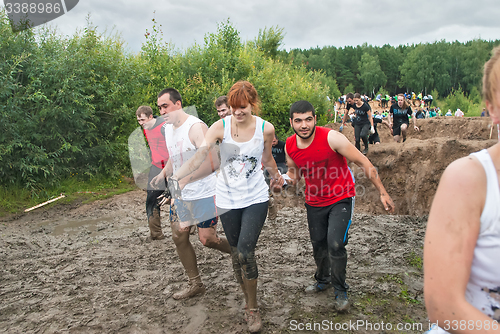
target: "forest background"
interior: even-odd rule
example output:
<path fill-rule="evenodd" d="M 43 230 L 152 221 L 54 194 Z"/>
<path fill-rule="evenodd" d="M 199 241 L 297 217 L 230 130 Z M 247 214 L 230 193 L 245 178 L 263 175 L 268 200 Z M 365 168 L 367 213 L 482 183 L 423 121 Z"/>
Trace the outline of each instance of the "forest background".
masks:
<path fill-rule="evenodd" d="M 275 125 L 277 136 L 283 139 L 291 132 L 288 120 L 288 109 L 293 102 L 303 99 L 310 101 L 317 108 L 319 125 L 332 121 L 333 105 L 340 95 L 349 92 L 358 92 L 373 96 L 379 93 L 394 95 L 401 92 L 431 94 L 442 109 L 461 109 L 469 116 L 478 116 L 483 106 L 480 92 L 483 65 L 499 41 L 474 40 L 465 43 L 440 41 L 433 43 L 379 47 L 370 45 L 282 50 L 282 44 L 285 33 L 280 27 L 264 28 L 254 40 L 243 42 L 230 20 L 218 24 L 215 32 L 206 34 L 203 45 L 195 44 L 184 50 L 179 50 L 164 41 L 162 29 L 153 18 L 151 31 L 146 31 L 141 53 L 130 53 L 120 36 L 102 33 L 89 21 L 86 28 L 69 36 L 62 36 L 53 28 L 44 27 L 13 33 L 5 13 L 0 13 L 0 203 L 1 211 L 14 212 L 24 203 L 51 197 L 61 192 L 89 193 L 119 186 L 125 178 L 131 176 L 127 142 L 129 136 L 138 126 L 134 111 L 141 105 L 150 105 L 156 111 L 156 93 L 167 87 L 175 87 L 182 93 L 184 106 L 195 106 L 201 119 L 209 125 L 218 119 L 213 103 L 218 96 L 224 95 L 237 80 L 248 80 L 254 84 L 262 100 L 262 117 Z"/>

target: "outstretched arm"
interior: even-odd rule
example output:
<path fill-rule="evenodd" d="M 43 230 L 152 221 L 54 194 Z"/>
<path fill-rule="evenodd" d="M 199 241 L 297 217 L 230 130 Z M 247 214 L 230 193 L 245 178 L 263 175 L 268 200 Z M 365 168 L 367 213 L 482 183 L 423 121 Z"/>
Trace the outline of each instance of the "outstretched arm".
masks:
<path fill-rule="evenodd" d="M 386 211 L 393 213 L 395 206 L 393 201 L 385 189 L 379 177 L 377 170 L 365 156 L 351 144 L 344 135 L 333 130 L 328 133 L 328 142 L 331 149 L 337 152 L 349 160 L 357 164 L 363 171 L 365 175 L 374 185 L 380 193 L 380 199 Z"/>
<path fill-rule="evenodd" d="M 215 171 L 219 166 L 219 161 L 216 153 L 214 150 L 215 144 L 210 149 L 199 167 L 195 171 L 184 177 L 179 181 L 180 187 L 183 188 L 187 184 L 201 179 L 209 175 Z M 204 123 L 198 123 L 193 125 L 189 131 L 189 137 L 194 146 L 198 149 L 202 147 L 208 128 Z"/>
<path fill-rule="evenodd" d="M 205 174 L 207 168 L 213 169 L 211 166 L 210 159 L 206 159 L 215 145 L 217 141 L 222 139 L 224 131 L 222 120 L 219 120 L 212 125 L 205 134 L 199 145 L 198 149 L 195 155 L 182 165 L 175 173 L 171 178 L 175 180 L 180 180 L 190 174 L 197 171 L 200 167 L 205 162 L 204 170 Z M 211 157 L 214 158 L 215 154 Z M 218 161 L 217 164 L 218 167 Z"/>

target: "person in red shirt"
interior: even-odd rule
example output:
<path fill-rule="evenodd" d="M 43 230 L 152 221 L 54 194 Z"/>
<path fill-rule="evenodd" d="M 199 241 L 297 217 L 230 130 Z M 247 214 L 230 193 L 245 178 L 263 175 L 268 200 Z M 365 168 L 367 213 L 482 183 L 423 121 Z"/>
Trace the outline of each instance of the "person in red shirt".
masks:
<path fill-rule="evenodd" d="M 336 131 L 322 127 L 316 126 L 316 119 L 315 110 L 311 103 L 303 100 L 294 103 L 290 110 L 290 122 L 295 134 L 287 139 L 285 149 L 288 167 L 288 171 L 285 177 L 288 183 L 295 184 L 304 176 L 306 185 L 305 196 L 308 224 L 313 250 L 313 254 L 317 268 L 315 275 L 316 281 L 312 286 L 306 288 L 306 292 L 317 292 L 325 290 L 333 286 L 335 290 L 335 303 L 338 311 L 346 311 L 349 307 L 347 294 L 348 286 L 345 281 L 346 275 L 347 253 L 345 246 L 348 240 L 348 230 L 351 224 L 355 193 L 355 185 L 353 175 L 347 164 L 346 159 L 355 163 L 363 169 L 364 173 L 376 187 L 380 194 L 380 199 L 386 211 L 394 213 L 394 203 L 386 191 L 379 177 L 376 169 L 366 157 L 342 134 Z"/>
<path fill-rule="evenodd" d="M 150 232 L 150 236 L 151 240 L 160 240 L 165 238 L 162 232 L 160 216 L 160 207 L 158 203 L 157 197 L 161 195 L 165 188 L 165 182 L 161 183 L 158 188 L 151 188 L 150 181 L 160 173 L 167 163 L 169 156 L 165 140 L 164 129 L 165 119 L 153 116 L 152 108 L 148 106 L 141 106 L 136 110 L 136 115 L 138 123 L 142 127 L 150 149 L 151 155 L 151 165 L 148 178 L 148 183 L 146 205 L 146 210 Z"/>

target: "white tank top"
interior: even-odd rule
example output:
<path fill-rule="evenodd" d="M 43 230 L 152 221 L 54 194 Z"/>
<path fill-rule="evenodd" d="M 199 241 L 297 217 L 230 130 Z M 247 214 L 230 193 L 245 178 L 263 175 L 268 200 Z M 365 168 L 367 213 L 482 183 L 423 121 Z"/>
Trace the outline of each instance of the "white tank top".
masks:
<path fill-rule="evenodd" d="M 492 160 L 486 149 L 472 154 L 480 161 L 485 171 L 487 179 L 487 188 L 485 204 L 480 220 L 481 224 L 478 238 L 474 252 L 474 257 L 472 263 L 470 276 L 466 291 L 466 299 L 475 307 L 492 318 L 494 312 L 494 308 L 500 308 L 500 261 L 498 260 L 500 256 L 500 188 L 496 170 Z M 500 315 L 496 320 L 500 320 Z"/>
<path fill-rule="evenodd" d="M 466 288 L 465 296 L 467 301 L 474 307 L 490 317 L 493 317 L 495 309 L 500 308 L 500 261 L 498 260 L 500 256 L 500 189 L 496 169 L 488 152 L 486 149 L 471 154 L 480 161 L 486 173 L 487 183 L 486 198 L 483 210 L 480 219 L 480 229 L 474 253 L 469 281 Z M 427 333 L 449 333 L 441 328 L 437 327 Z M 500 316 L 496 315 L 493 320 L 500 321 Z M 439 325 L 446 328 L 444 324 Z"/>
<path fill-rule="evenodd" d="M 204 123 L 199 119 L 191 115 L 190 115 L 182 125 L 175 130 L 172 124 L 166 124 L 165 129 L 165 136 L 170 159 L 171 159 L 174 173 L 187 161 L 196 153 L 197 149 L 190 140 L 189 136 L 189 132 L 192 126 L 197 123 Z M 216 173 L 214 172 L 204 178 L 187 184 L 182 191 L 182 200 L 195 200 L 210 197 L 215 195 Z"/>
<path fill-rule="evenodd" d="M 224 137 L 220 145 L 221 162 L 220 173 L 217 178 L 216 203 L 218 207 L 226 209 L 235 209 L 244 208 L 254 204 L 261 203 L 268 201 L 268 187 L 265 181 L 262 169 L 262 155 L 264 148 L 264 138 L 263 133 L 264 121 L 259 117 L 253 116 L 256 120 L 255 132 L 251 140 L 242 143 L 234 141 L 231 134 L 231 115 L 223 119 L 224 127 Z"/>

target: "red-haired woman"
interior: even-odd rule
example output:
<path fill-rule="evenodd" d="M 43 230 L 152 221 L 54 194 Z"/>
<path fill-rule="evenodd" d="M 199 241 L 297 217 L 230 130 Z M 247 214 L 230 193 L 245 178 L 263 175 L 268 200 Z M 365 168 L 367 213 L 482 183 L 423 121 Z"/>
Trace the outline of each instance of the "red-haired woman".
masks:
<path fill-rule="evenodd" d="M 227 239 L 231 247 L 232 260 L 235 276 L 244 294 L 246 302 L 246 316 L 250 332 L 260 331 L 262 325 L 257 300 L 257 282 L 258 272 L 255 257 L 255 248 L 268 211 L 268 189 L 261 166 L 265 167 L 271 176 L 271 188 L 275 185 L 283 185 L 284 181 L 279 172 L 272 154 L 272 143 L 275 133 L 273 125 L 258 117 L 260 101 L 256 89 L 249 81 L 240 81 L 233 85 L 228 94 L 228 103 L 233 113 L 214 123 L 209 129 L 206 134 L 204 143 L 195 156 L 183 165 L 173 176 L 174 180 L 184 177 L 197 169 L 211 148 L 219 141 L 221 156 L 221 166 L 216 188 L 216 201 L 217 207 Z"/>

